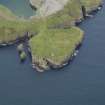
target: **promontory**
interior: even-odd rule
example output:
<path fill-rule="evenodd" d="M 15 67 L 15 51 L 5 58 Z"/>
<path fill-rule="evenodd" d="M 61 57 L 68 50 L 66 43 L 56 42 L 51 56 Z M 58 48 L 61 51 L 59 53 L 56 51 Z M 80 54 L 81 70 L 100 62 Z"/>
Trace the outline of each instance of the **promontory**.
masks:
<path fill-rule="evenodd" d="M 94 11 L 99 11 L 102 6 L 102 1 L 100 0 L 29 0 L 30 5 L 36 12 L 36 14 L 27 19 L 20 18 L 14 14 L 11 10 L 6 7 L 2 5 L 0 5 L 0 42 L 1 46 L 11 45 L 22 39 L 24 39 L 28 36 L 28 49 L 31 54 L 32 60 L 32 67 L 36 69 L 37 71 L 42 72 L 46 70 L 55 69 L 57 69 L 63 67 L 69 63 L 73 58 L 73 57 L 77 55 L 78 51 L 78 49 L 82 43 L 84 37 L 84 33 L 81 29 L 76 26 L 85 19 L 90 16 L 90 14 Z"/>

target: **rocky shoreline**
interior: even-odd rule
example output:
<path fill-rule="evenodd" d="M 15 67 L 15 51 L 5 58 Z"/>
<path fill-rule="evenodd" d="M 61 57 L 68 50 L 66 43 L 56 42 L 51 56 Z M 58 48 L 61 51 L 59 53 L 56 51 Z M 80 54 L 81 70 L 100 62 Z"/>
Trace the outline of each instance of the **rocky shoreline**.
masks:
<path fill-rule="evenodd" d="M 23 33 L 25 34 L 21 37 L 16 38 L 16 40 L 12 40 L 7 42 L 0 43 L 0 47 L 4 47 L 8 46 L 19 43 L 23 42 L 27 40 L 28 40 L 35 35 L 36 35 L 36 33 L 32 33 L 26 32 L 27 33 Z"/>

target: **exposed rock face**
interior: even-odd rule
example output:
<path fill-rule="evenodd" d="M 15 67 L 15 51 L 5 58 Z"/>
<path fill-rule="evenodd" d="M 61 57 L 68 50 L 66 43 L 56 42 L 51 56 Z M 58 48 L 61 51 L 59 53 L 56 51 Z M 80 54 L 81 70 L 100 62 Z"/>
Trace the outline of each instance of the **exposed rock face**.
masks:
<path fill-rule="evenodd" d="M 39 12 L 41 16 L 47 16 L 57 12 L 58 11 L 62 9 L 64 9 L 62 8 L 66 5 L 69 0 L 61 0 L 63 1 L 59 0 L 38 0 L 40 1 L 36 0 L 30 0 L 30 2 L 34 7 L 35 5 L 37 9 L 38 7 L 38 14 Z"/>

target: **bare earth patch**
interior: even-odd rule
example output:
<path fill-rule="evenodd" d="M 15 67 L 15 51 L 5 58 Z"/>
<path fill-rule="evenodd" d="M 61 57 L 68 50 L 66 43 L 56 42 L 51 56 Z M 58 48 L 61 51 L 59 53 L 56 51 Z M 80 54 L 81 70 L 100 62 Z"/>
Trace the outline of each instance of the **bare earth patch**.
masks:
<path fill-rule="evenodd" d="M 30 3 L 32 3 L 32 5 L 36 6 L 37 8 L 39 4 L 40 6 L 38 9 L 39 12 L 41 16 L 47 16 L 57 12 L 58 11 L 63 9 L 66 4 L 67 4 L 68 0 L 61 0 L 63 1 L 59 0 L 40 0 L 38 3 L 37 0 L 30 0 Z"/>

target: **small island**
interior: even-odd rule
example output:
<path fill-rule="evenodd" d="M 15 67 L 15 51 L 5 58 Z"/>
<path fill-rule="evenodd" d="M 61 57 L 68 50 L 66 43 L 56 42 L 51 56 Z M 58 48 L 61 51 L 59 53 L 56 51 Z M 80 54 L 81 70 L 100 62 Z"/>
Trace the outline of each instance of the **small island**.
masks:
<path fill-rule="evenodd" d="M 27 44 L 28 42 L 28 50 L 31 55 L 32 59 L 32 67 L 36 69 L 37 71 L 42 72 L 46 70 L 52 69 L 56 69 L 64 67 L 66 65 L 77 55 L 79 47 L 81 46 L 84 36 L 84 31 L 77 27 L 77 24 L 81 23 L 82 21 L 88 17 L 91 17 L 90 13 L 94 11 L 97 11 L 101 9 L 102 5 L 102 1 L 100 0 L 49 0 L 30 0 L 30 5 L 36 12 L 35 16 L 32 16 L 28 19 L 20 18 L 17 16 L 10 10 L 2 5 L 0 5 L 0 45 L 3 46 L 11 45 L 17 42 L 22 42 L 22 40 L 24 40 L 28 39 Z M 25 56 L 24 51 L 21 56 Z"/>

